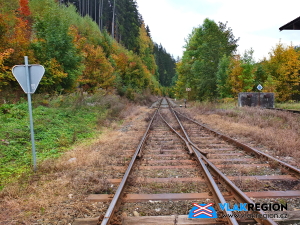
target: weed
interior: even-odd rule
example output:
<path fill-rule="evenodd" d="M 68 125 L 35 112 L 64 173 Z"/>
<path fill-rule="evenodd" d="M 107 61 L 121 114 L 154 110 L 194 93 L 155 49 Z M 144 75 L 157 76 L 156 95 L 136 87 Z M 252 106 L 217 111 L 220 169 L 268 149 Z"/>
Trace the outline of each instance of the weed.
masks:
<path fill-rule="evenodd" d="M 278 108 L 288 109 L 295 110 L 300 110 L 300 103 L 298 102 L 292 101 L 290 101 L 286 103 L 277 103 L 276 106 Z"/>
<path fill-rule="evenodd" d="M 15 177 L 15 182 L 3 183 L 0 193 L 0 208 L 5 210 L 0 211 L 0 220 L 7 224 L 12 221 L 19 221 L 25 224 L 32 224 L 37 223 L 37 217 L 44 224 L 59 220 L 64 224 L 72 223 L 75 217 L 91 217 L 96 213 L 101 215 L 110 203 L 92 204 L 85 200 L 88 194 L 95 193 L 105 193 L 110 194 L 116 191 L 117 185 L 109 182 L 108 178 L 121 178 L 124 173 L 117 168 L 119 159 L 128 163 L 128 158 L 123 157 L 129 153 L 122 151 L 133 150 L 137 145 L 138 139 L 142 136 L 146 123 L 140 118 L 141 111 L 151 111 L 143 107 L 138 107 L 131 103 L 123 109 L 116 120 L 126 114 L 125 125 L 134 121 L 139 129 L 137 133 L 133 128 L 127 132 L 122 132 L 119 126 L 114 129 L 102 127 L 100 131 L 95 125 L 98 114 L 106 115 L 110 106 L 98 104 L 108 96 L 98 94 L 94 96 L 85 96 L 81 106 L 73 112 L 72 105 L 60 106 L 54 110 L 53 101 L 57 101 L 57 97 L 50 100 L 48 107 L 38 105 L 34 106 L 34 114 L 35 126 L 43 122 L 48 130 L 47 139 L 51 138 L 41 151 L 41 146 L 37 146 L 39 159 L 38 171 L 34 175 L 30 167 L 31 161 L 30 147 L 24 150 L 28 151 L 28 165 L 16 167 L 14 160 L 3 165 L 11 172 L 11 177 Z M 70 144 L 76 138 L 75 145 L 61 148 L 53 147 L 47 150 L 48 145 L 57 145 L 57 138 L 62 138 L 65 134 Z M 2 154 L 2 139 L 10 143 L 12 134 L 0 131 L 0 154 Z M 24 144 L 30 142 L 30 138 L 24 138 L 20 131 L 17 136 L 24 139 Z M 45 119 L 36 122 L 37 114 L 43 115 Z M 69 101 L 67 96 L 62 96 L 64 104 Z M 97 134 L 95 138 L 84 138 L 84 134 L 90 136 Z M 41 143 L 44 139 L 42 135 L 36 143 Z M 24 127 L 28 129 L 28 122 L 25 118 Z M 40 125 L 38 134 L 45 129 Z M 55 158 L 51 151 L 56 151 L 55 155 L 61 157 Z M 0 121 L 0 129 L 4 130 Z M 60 118 L 62 125 L 57 122 Z M 122 103 L 127 102 L 119 98 Z M 31 215 L 25 214 L 32 211 Z M 57 128 L 53 129 L 54 123 Z M 70 95 L 71 99 L 76 97 Z"/>
<path fill-rule="evenodd" d="M 284 205 L 286 205 L 287 204 L 287 200 L 285 199 L 278 199 L 278 203 Z"/>
<path fill-rule="evenodd" d="M 60 95 L 55 97 L 44 96 L 40 95 L 33 95 L 33 112 L 36 146 L 38 163 L 48 158 L 55 158 L 59 156 L 74 143 L 81 140 L 92 137 L 96 134 L 98 127 L 107 126 L 114 120 L 119 120 L 122 111 L 126 105 L 125 101 L 116 96 L 106 95 L 106 96 L 99 92 L 92 96 L 81 94 Z M 0 164 L 2 165 L 0 169 L 0 186 L 2 187 L 14 177 L 30 168 L 31 162 L 31 146 L 28 116 L 28 105 L 26 101 L 14 104 L 4 104 L 0 106 Z"/>
<path fill-rule="evenodd" d="M 277 169 L 279 167 L 279 163 L 277 161 L 271 160 L 269 162 L 270 168 L 275 169 Z"/>
<path fill-rule="evenodd" d="M 300 141 L 299 137 L 300 133 L 300 117 L 297 115 L 282 111 L 271 110 L 255 107 L 227 107 L 223 104 L 219 105 L 215 104 L 208 107 L 209 104 L 205 103 L 197 103 L 194 108 L 190 109 L 191 113 L 190 117 L 195 116 L 196 120 L 209 124 L 210 127 L 221 130 L 224 133 L 237 137 L 251 139 L 260 145 L 266 153 L 276 157 L 281 157 L 285 161 L 295 166 L 299 166 L 299 160 L 295 160 L 300 157 L 300 153 L 298 150 L 300 145 Z M 273 167 L 277 167 L 274 163 Z"/>

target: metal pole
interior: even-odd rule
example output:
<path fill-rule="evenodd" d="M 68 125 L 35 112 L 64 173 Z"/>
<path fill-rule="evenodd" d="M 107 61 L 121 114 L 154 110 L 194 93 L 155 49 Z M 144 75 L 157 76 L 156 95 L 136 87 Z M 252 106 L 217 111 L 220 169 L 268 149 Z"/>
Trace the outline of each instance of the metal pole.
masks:
<path fill-rule="evenodd" d="M 36 170 L 36 153 L 34 137 L 33 119 L 32 112 L 31 94 L 30 81 L 29 67 L 28 62 L 28 57 L 26 56 L 24 56 L 25 64 L 25 72 L 27 79 L 27 89 L 28 105 L 30 121 L 30 127 L 31 137 L 32 149 L 33 161 L 34 173 Z"/>

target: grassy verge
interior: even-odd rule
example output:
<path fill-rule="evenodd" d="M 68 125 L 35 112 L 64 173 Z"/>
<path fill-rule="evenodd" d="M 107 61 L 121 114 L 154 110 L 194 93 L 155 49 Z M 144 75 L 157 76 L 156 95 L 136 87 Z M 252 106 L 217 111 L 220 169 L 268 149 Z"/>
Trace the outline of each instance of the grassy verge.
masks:
<path fill-rule="evenodd" d="M 237 107 L 238 107 L 238 100 L 233 98 L 226 98 L 215 102 L 189 102 L 189 105 L 192 106 L 201 106 L 201 108 L 207 108 L 209 109 L 214 108 L 225 109 L 225 110 L 229 109 L 233 109 Z M 275 103 L 275 108 L 285 109 L 296 110 L 300 110 L 300 102 L 286 102 L 284 103 Z"/>
<path fill-rule="evenodd" d="M 267 109 L 256 107 L 235 107 L 229 102 L 227 106 L 222 103 L 221 104 L 215 103 L 197 103 L 189 110 L 192 117 L 207 124 L 211 127 L 229 135 L 243 139 L 252 139 L 252 143 L 256 143 L 255 148 L 260 145 L 263 150 L 267 149 L 267 153 L 271 155 L 295 166 L 299 168 L 299 160 L 295 160 L 300 157 L 299 150 L 300 143 L 299 139 L 300 131 L 300 118 L 298 114 L 292 114 L 288 112 Z"/>
<path fill-rule="evenodd" d="M 285 109 L 294 110 L 300 110 L 300 102 L 289 102 L 285 103 L 276 103 L 275 106 L 277 108 Z"/>
<path fill-rule="evenodd" d="M 102 92 L 92 96 L 85 96 L 78 94 L 74 94 L 66 96 L 59 96 L 48 98 L 45 96 L 33 95 L 33 113 L 37 158 L 38 164 L 44 160 L 50 158 L 55 158 L 59 156 L 77 142 L 86 139 L 93 137 L 100 132 L 98 128 L 104 125 L 108 125 L 111 120 L 118 119 L 122 110 L 127 104 L 117 96 L 104 96 Z M 4 104 L 0 106 L 0 190 L 8 183 L 25 173 L 31 173 L 32 161 L 28 108 L 26 99 L 16 104 Z"/>

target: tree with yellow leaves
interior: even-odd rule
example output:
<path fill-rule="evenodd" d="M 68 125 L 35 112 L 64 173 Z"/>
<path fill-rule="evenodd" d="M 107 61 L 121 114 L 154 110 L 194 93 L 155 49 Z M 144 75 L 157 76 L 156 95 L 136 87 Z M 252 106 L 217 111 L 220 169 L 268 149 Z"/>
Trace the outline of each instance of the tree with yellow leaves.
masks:
<path fill-rule="evenodd" d="M 242 75 L 243 69 L 241 66 L 241 59 L 240 55 L 235 55 L 231 57 L 231 58 L 229 66 L 229 74 L 228 78 L 229 80 L 228 82 L 231 88 L 232 94 L 237 97 L 238 93 L 243 92 L 243 84 L 241 79 L 240 78 L 241 73 Z"/>
<path fill-rule="evenodd" d="M 276 86 L 277 99 L 280 101 L 286 101 L 292 99 L 295 95 L 299 94 L 300 74 L 299 76 L 300 66 L 300 52 L 296 51 L 293 46 L 285 46 L 281 43 L 278 43 L 275 48 L 274 47 L 270 53 L 270 60 L 266 64 L 266 66 L 270 81 L 273 80 L 273 82 Z"/>
<path fill-rule="evenodd" d="M 229 68 L 229 84 L 231 87 L 232 92 L 234 96 L 236 96 L 241 92 L 248 92 L 252 91 L 255 85 L 255 76 L 256 66 L 253 57 L 253 52 L 254 52 L 251 48 L 250 50 L 246 50 L 243 56 L 237 55 L 233 56 L 230 61 Z"/>
<path fill-rule="evenodd" d="M 154 45 L 153 42 L 149 36 L 144 23 L 142 23 L 142 24 L 139 31 L 139 36 L 138 40 L 139 52 L 138 50 L 139 55 L 144 63 L 147 67 L 150 72 L 154 75 L 156 72 L 157 68 L 153 52 Z"/>

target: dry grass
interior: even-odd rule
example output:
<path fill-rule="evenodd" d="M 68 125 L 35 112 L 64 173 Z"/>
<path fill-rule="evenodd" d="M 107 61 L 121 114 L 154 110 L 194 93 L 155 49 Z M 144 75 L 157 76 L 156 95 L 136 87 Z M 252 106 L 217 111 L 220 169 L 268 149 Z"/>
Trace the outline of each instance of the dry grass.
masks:
<path fill-rule="evenodd" d="M 121 177 L 120 172 L 112 170 L 112 167 L 127 164 L 129 160 L 123 157 L 125 150 L 134 150 L 138 144 L 139 138 L 144 134 L 146 124 L 145 118 L 149 109 L 129 104 L 124 108 L 122 105 L 122 118 L 126 118 L 121 126 L 116 122 L 111 122 L 110 128 L 102 128 L 102 133 L 98 139 L 84 143 L 70 151 L 66 153 L 60 158 L 56 160 L 52 159 L 44 162 L 38 166 L 38 172 L 33 175 L 25 175 L 21 177 L 18 182 L 9 185 L 0 192 L 0 224 L 6 225 L 15 224 L 70 224 L 75 218 L 94 217 L 101 215 L 106 210 L 107 204 L 93 204 L 85 200 L 89 193 L 111 193 L 117 188 L 106 179 L 112 176 Z"/>
<path fill-rule="evenodd" d="M 226 110 L 217 108 L 216 105 L 210 105 L 209 108 L 206 103 L 205 107 L 197 106 L 189 109 L 190 115 L 197 120 L 209 125 L 209 126 L 233 137 L 236 137 L 240 139 L 246 139 L 252 142 L 254 147 L 264 151 L 269 154 L 294 165 L 300 168 L 300 163 L 298 159 L 300 156 L 299 145 L 300 147 L 300 119 L 299 115 L 285 112 L 256 108 L 245 107 L 241 108 L 228 109 Z"/>

